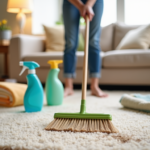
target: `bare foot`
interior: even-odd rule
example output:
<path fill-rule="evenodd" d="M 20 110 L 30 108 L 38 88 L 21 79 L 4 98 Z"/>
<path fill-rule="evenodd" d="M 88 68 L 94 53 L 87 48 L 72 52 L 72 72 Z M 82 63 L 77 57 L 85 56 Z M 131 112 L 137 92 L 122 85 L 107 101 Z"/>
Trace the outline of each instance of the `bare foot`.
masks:
<path fill-rule="evenodd" d="M 107 97 L 109 95 L 107 94 L 101 90 L 98 86 L 94 87 L 91 87 L 91 94 L 98 97 Z"/>
<path fill-rule="evenodd" d="M 74 93 L 73 90 L 73 79 L 71 78 L 66 78 L 65 81 L 65 86 L 64 93 L 64 97 L 66 97 L 73 94 Z"/>
<path fill-rule="evenodd" d="M 66 97 L 73 94 L 74 93 L 72 88 L 68 87 L 67 86 L 64 90 L 64 97 Z"/>

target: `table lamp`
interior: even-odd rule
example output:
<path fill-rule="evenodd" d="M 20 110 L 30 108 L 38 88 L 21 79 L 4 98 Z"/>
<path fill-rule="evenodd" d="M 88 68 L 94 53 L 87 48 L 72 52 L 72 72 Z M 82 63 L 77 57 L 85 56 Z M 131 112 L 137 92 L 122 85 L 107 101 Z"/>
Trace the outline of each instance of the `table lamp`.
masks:
<path fill-rule="evenodd" d="M 23 29 L 25 24 L 26 18 L 25 13 L 31 13 L 32 11 L 32 5 L 31 0 L 8 0 L 7 8 L 7 12 L 14 13 L 18 13 L 16 17 L 17 21 L 19 25 L 20 31 L 20 33 L 23 33 Z"/>

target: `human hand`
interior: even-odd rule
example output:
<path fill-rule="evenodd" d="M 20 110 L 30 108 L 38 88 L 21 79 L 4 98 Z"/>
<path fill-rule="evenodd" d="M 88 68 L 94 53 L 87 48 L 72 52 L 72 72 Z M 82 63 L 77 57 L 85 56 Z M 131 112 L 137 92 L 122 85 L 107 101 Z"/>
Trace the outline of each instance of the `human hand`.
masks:
<path fill-rule="evenodd" d="M 86 18 L 86 14 L 91 22 L 94 16 L 94 12 L 92 8 L 92 7 L 87 4 L 83 5 L 85 4 L 81 5 L 80 9 L 79 7 L 80 14 L 85 20 Z"/>

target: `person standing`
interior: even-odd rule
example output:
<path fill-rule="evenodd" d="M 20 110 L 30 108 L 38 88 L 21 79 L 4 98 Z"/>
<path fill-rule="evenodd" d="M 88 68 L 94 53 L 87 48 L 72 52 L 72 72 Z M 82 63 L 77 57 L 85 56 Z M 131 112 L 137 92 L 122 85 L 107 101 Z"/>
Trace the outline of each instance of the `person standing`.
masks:
<path fill-rule="evenodd" d="M 88 16 L 90 21 L 89 42 L 89 57 L 88 61 L 89 67 L 89 75 L 91 79 L 91 87 L 90 85 L 91 90 L 91 94 L 96 96 L 99 97 L 107 97 L 108 95 L 102 91 L 99 87 L 99 79 L 101 75 L 101 64 L 100 51 L 100 47 L 99 43 L 101 28 L 100 30 L 100 25 L 103 12 L 103 0 L 64 0 L 63 3 L 63 16 L 65 32 L 65 43 L 64 58 L 63 56 L 64 62 L 64 69 L 65 85 L 64 96 L 72 95 L 73 93 L 73 78 L 75 78 L 76 58 L 76 50 L 78 45 L 78 41 L 79 25 L 80 16 L 84 17 Z"/>

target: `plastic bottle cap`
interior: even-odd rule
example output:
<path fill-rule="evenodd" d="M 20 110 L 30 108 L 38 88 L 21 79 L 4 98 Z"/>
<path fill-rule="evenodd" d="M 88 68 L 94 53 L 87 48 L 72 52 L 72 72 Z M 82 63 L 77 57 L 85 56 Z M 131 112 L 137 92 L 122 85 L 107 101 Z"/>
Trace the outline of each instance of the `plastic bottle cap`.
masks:
<path fill-rule="evenodd" d="M 34 69 L 30 70 L 28 70 L 28 74 L 35 74 L 36 72 L 36 70 Z"/>
<path fill-rule="evenodd" d="M 51 65 L 51 69 L 55 69 L 58 68 L 58 64 L 63 63 L 63 60 L 49 60 L 48 63 L 49 64 Z"/>

